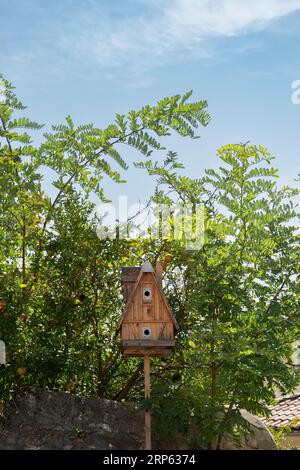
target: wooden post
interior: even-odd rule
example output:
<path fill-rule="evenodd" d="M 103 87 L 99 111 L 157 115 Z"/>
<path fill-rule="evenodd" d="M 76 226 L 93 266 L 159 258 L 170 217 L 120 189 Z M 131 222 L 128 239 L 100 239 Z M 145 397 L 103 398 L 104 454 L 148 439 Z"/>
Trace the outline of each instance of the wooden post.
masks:
<path fill-rule="evenodd" d="M 144 380 L 145 398 L 150 398 L 151 389 L 150 388 L 150 357 L 146 355 L 144 357 Z M 145 450 L 151 450 L 152 446 L 151 445 L 151 414 L 148 410 L 145 413 Z"/>
<path fill-rule="evenodd" d="M 162 261 L 158 260 L 156 262 L 155 269 L 156 277 L 160 287 L 162 287 L 162 281 L 163 269 L 163 265 Z"/>

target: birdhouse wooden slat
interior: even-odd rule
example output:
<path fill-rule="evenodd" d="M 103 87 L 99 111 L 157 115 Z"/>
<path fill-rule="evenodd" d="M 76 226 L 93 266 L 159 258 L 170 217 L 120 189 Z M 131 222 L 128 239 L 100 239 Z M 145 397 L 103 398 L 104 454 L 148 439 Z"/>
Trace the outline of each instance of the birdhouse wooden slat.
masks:
<path fill-rule="evenodd" d="M 161 288 L 160 284 L 150 263 L 147 260 L 142 267 L 133 267 L 123 268 L 122 273 L 122 286 L 124 298 L 126 302 L 126 306 L 118 326 L 118 330 L 121 330 L 121 339 L 123 354 L 126 356 L 142 356 L 146 355 L 155 356 L 166 356 L 170 354 L 175 344 L 174 338 L 178 328 L 177 322 L 171 311 Z"/>
<path fill-rule="evenodd" d="M 122 276 L 121 280 L 123 296 L 126 303 L 127 302 L 129 293 L 131 292 L 134 287 L 135 282 L 139 273 L 141 268 L 139 267 L 123 267 L 122 270 Z"/>

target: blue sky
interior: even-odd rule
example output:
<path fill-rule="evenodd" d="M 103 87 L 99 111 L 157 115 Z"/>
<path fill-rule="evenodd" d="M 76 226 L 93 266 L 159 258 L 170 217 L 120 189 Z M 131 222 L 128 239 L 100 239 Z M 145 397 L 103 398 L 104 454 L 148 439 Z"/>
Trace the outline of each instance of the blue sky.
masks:
<path fill-rule="evenodd" d="M 201 140 L 192 141 L 175 137 L 170 140 L 168 146 L 179 153 L 189 175 L 202 176 L 204 168 L 218 166 L 216 151 L 222 144 L 249 141 L 266 146 L 275 155 L 282 183 L 291 183 L 300 170 L 300 105 L 292 104 L 292 82 L 300 79 L 300 0 L 28 0 L 0 0 L 0 71 L 16 86 L 18 95 L 29 108 L 28 112 L 32 118 L 47 125 L 62 122 L 67 114 L 71 113 L 76 123 L 92 122 L 99 127 L 107 125 L 115 115 L 146 104 L 151 104 L 163 97 L 193 89 L 195 99 L 207 99 L 212 121 L 208 127 L 200 130 Z M 105 181 L 106 194 L 114 199 L 119 194 L 129 194 L 131 200 L 146 200 L 151 190 L 150 180 L 138 170 L 132 169 L 126 176 L 128 184 L 121 186 Z M 126 151 L 129 161 L 134 161 L 134 153 Z"/>

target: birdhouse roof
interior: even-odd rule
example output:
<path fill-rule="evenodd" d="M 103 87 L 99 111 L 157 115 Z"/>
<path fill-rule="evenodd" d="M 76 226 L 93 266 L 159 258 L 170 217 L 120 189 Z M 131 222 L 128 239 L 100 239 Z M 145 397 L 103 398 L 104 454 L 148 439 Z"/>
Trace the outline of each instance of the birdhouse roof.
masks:
<path fill-rule="evenodd" d="M 129 280 L 128 276 L 130 276 L 130 280 L 135 282 L 134 287 L 128 299 L 126 307 L 123 312 L 122 316 L 118 324 L 117 330 L 120 329 L 123 321 L 131 304 L 134 300 L 137 289 L 143 275 L 143 273 L 151 273 L 154 279 L 156 287 L 160 293 L 169 314 L 174 326 L 176 333 L 179 329 L 179 327 L 175 317 L 172 312 L 169 305 L 167 300 L 161 287 L 154 270 L 150 262 L 146 260 L 142 267 L 131 267 L 123 268 L 123 283 L 125 278 Z"/>
<path fill-rule="evenodd" d="M 147 259 L 141 268 L 141 272 L 148 272 L 155 273 L 153 268 L 151 264 Z"/>

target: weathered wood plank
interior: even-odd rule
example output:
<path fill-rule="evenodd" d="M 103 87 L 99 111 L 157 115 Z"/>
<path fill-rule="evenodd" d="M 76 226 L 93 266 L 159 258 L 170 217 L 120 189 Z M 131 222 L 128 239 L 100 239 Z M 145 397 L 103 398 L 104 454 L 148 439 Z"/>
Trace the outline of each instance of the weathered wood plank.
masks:
<path fill-rule="evenodd" d="M 163 320 L 155 320 L 151 319 L 151 323 L 157 323 L 164 324 L 164 323 L 171 324 L 167 321 Z M 131 321 L 127 320 L 125 320 L 123 324 L 137 323 L 136 322 L 136 320 Z M 141 323 L 149 323 L 149 320 L 147 319 L 145 320 L 138 320 L 140 324 Z"/>
<path fill-rule="evenodd" d="M 128 346 L 137 347 L 174 347 L 175 345 L 175 341 L 173 340 L 133 340 L 129 339 L 131 340 L 124 340 L 123 343 L 123 347 L 130 347 Z"/>
<path fill-rule="evenodd" d="M 146 354 L 152 357 L 169 357 L 172 353 L 172 348 L 141 348 L 137 349 L 131 348 L 124 348 L 122 352 L 125 357 L 142 357 Z"/>
<path fill-rule="evenodd" d="M 141 268 L 139 267 L 123 267 L 122 270 L 122 274 L 121 281 L 122 283 L 131 282 L 135 282 L 137 278 Z"/>

